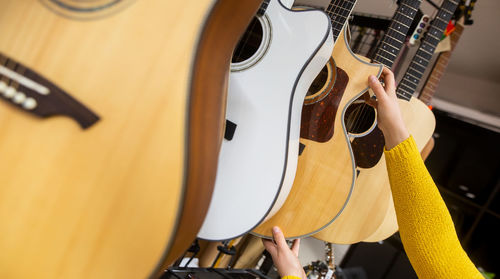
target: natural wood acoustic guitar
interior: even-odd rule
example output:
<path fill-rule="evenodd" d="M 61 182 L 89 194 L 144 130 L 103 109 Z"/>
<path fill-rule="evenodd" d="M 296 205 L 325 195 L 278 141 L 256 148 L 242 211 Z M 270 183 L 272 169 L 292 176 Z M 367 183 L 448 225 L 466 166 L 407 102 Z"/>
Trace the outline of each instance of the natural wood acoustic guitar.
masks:
<path fill-rule="evenodd" d="M 409 132 L 414 138 L 418 148 L 421 151 L 432 136 L 435 126 L 435 119 L 433 114 L 429 108 L 422 102 L 413 96 L 439 42 L 442 35 L 456 8 L 458 3 L 453 0 L 447 0 L 442 3 L 441 7 L 403 77 L 399 83 L 396 91 L 403 119 Z M 373 167 L 363 171 L 372 178 L 365 181 L 363 189 L 370 187 L 376 187 L 379 191 L 379 195 L 385 198 L 390 197 L 386 203 L 381 202 L 374 205 L 383 206 L 379 209 L 373 207 L 370 212 L 377 212 L 378 222 L 383 223 L 388 209 L 392 200 L 391 193 L 384 155 L 380 151 L 380 147 L 385 145 L 382 132 L 377 129 L 366 137 L 360 139 L 360 145 L 368 145 L 378 143 L 373 150 L 376 154 L 380 154 L 380 159 Z M 348 227 L 337 227 L 335 223 L 313 237 L 330 242 L 346 244 L 354 243 L 362 241 L 379 229 L 373 226 L 368 230 L 363 230 L 362 223 L 358 223 L 357 235 L 354 237 L 349 234 Z M 390 52 L 391 48 L 387 47 L 386 52 Z M 347 225 L 349 220 L 345 218 Z M 351 211 L 353 215 L 356 211 Z M 346 218 L 350 216 L 342 216 Z"/>
<path fill-rule="evenodd" d="M 166 266 L 184 251 L 195 237 L 206 213 L 214 181 L 219 147 L 222 134 L 226 83 L 232 49 L 261 3 L 253 0 L 235 1 L 228 0 L 142 1 L 2 0 L 0 50 L 0 189 L 0 278 L 134 278 L 157 277 Z"/>
<path fill-rule="evenodd" d="M 281 209 L 274 216 L 257 227 L 253 233 L 259 236 L 270 238 L 273 226 L 279 226 L 288 238 L 294 238 L 303 237 L 317 232 L 332 222 L 340 213 L 350 196 L 356 175 L 348 129 L 344 119 L 348 106 L 368 89 L 368 78 L 370 74 L 379 76 L 382 70 L 383 65 L 369 63 L 355 55 L 349 47 L 345 29 L 347 19 L 356 1 L 352 0 L 333 0 L 326 10 L 331 18 L 336 43 L 329 62 L 320 75 L 316 79 L 305 100 L 302 112 L 301 133 L 302 152 L 299 157 L 296 177 L 290 193 Z"/>
<path fill-rule="evenodd" d="M 383 155 L 379 162 L 371 168 L 367 168 L 366 164 L 372 164 L 369 160 L 373 160 L 384 146 L 383 135 L 376 127 L 372 132 L 363 138 L 355 139 L 353 145 L 358 174 L 351 197 L 339 217 L 329 226 L 317 234 L 318 238 L 326 239 L 330 242 L 347 244 L 361 241 L 377 229 L 382 222 L 389 204 L 390 196 L 387 192 L 387 179 L 385 161 Z M 381 63 L 391 69 L 404 43 L 407 33 L 420 5 L 421 0 L 402 0 L 395 12 L 388 28 L 378 47 L 373 60 Z M 403 112 L 410 115 L 423 111 L 424 115 L 427 108 L 416 100 L 412 100 L 409 105 L 407 101 L 399 101 Z M 369 121 L 371 116 L 375 116 L 371 108 L 362 103 L 354 108 Z M 406 117 L 408 126 L 412 124 L 411 117 Z M 429 118 L 421 119 L 433 122 L 432 113 Z M 366 138 L 375 140 L 371 142 L 358 143 L 366 140 Z M 425 138 L 429 132 L 425 132 Z"/>
<path fill-rule="evenodd" d="M 440 81 L 445 72 L 451 56 L 452 52 L 456 46 L 463 31 L 464 27 L 460 22 L 455 25 L 455 30 L 450 34 L 451 46 L 451 50 L 440 54 L 420 94 L 419 99 L 427 105 L 431 105 L 431 100 L 438 87 Z M 391 194 L 391 198 L 389 201 L 389 206 L 386 211 L 383 222 L 380 225 L 375 232 L 365 239 L 366 242 L 375 242 L 383 240 L 389 237 L 396 232 L 398 229 L 396 214 Z M 425 160 L 434 146 L 434 141 L 432 137 L 431 139 L 425 146 L 421 153 L 423 159 Z"/>

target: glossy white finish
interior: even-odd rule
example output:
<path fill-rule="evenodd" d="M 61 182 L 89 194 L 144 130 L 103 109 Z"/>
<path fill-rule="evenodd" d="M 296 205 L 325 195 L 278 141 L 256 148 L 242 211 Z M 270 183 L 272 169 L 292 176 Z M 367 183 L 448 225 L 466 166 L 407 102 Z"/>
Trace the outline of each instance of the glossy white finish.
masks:
<path fill-rule="evenodd" d="M 247 69 L 230 73 L 226 118 L 238 125 L 231 141 L 224 140 L 221 147 L 217 177 L 210 207 L 198 237 L 209 240 L 220 240 L 233 238 L 248 232 L 260 223 L 266 216 L 270 217 L 270 209 L 274 213 L 281 207 L 292 186 L 295 175 L 298 157 L 301 110 L 308 87 L 329 59 L 333 49 L 333 39 L 328 16 L 321 11 L 291 11 L 282 6 L 277 0 L 272 0 L 265 12 L 270 21 L 272 38 L 266 54 L 258 63 Z"/>

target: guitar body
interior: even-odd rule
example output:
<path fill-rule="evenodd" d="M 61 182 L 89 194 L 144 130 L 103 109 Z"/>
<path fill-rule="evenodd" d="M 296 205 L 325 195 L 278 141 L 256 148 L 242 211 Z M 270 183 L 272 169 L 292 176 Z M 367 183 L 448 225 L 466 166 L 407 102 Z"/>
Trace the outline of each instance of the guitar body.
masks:
<path fill-rule="evenodd" d="M 221 240 L 234 238 L 251 230 L 265 218 L 278 209 L 286 198 L 295 176 L 298 153 L 301 110 L 304 98 L 311 82 L 328 60 L 333 47 L 333 40 L 329 19 L 324 12 L 316 10 L 294 11 L 285 8 L 279 0 L 271 0 L 263 17 L 259 19 L 263 31 L 263 39 L 256 54 L 247 60 L 237 63 L 233 63 L 230 76 L 226 118 L 237 126 L 231 139 L 223 141 L 220 154 L 215 187 L 210 207 L 198 237 L 209 240 Z"/>
<path fill-rule="evenodd" d="M 340 35 L 331 56 L 334 62 L 332 75 L 328 74 L 335 83 L 328 93 L 331 97 L 326 95 L 304 105 L 305 114 L 310 118 L 302 118 L 302 128 L 308 127 L 307 135 L 308 139 L 304 139 L 304 130 L 301 141 L 305 146 L 299 158 L 296 177 L 291 191 L 286 201 L 280 210 L 271 218 L 256 228 L 253 232 L 260 236 L 270 238 L 272 226 L 278 226 L 284 231 L 286 238 L 296 238 L 314 234 L 328 225 L 338 216 L 349 199 L 355 179 L 355 167 L 349 139 L 344 122 L 344 116 L 348 106 L 368 89 L 368 75 L 379 76 L 382 70 L 382 65 L 367 63 L 353 54 L 348 45 L 344 30 Z M 327 121 L 334 118 L 333 126 L 323 125 L 319 122 Z M 316 106 L 308 109 L 307 106 Z M 311 98 L 316 98 L 314 93 Z"/>
<path fill-rule="evenodd" d="M 256 1 L 240 1 L 235 5 L 229 1 L 108 1 L 108 5 L 79 1 L 10 1 L 4 0 L 0 14 L 1 81 L 14 90 L 2 92 L 0 103 L 0 168 L 0 278 L 144 278 L 161 274 L 161 267 L 181 255 L 196 235 L 207 209 L 214 180 L 219 146 L 222 132 L 227 68 L 233 47 L 260 3 Z M 8 92 L 16 93 L 13 99 Z"/>
<path fill-rule="evenodd" d="M 391 232 L 388 236 L 392 235 L 397 229 L 397 221 L 393 218 L 388 218 L 385 221 L 387 215 L 395 215 L 388 175 L 385 160 L 384 154 L 375 166 L 369 169 L 361 169 L 355 184 L 353 193 L 348 203 L 340 216 L 328 227 L 313 236 L 316 238 L 329 242 L 341 244 L 351 244 L 366 240 L 373 234 L 384 236 Z M 415 140 L 419 149 L 421 151 L 432 136 L 435 126 L 435 119 L 433 114 L 427 106 L 419 100 L 412 97 L 409 102 L 404 100 L 398 99 L 398 101 L 404 121 L 408 130 Z M 377 241 L 385 238 L 376 237 Z M 381 230 L 382 227 L 386 228 Z"/>

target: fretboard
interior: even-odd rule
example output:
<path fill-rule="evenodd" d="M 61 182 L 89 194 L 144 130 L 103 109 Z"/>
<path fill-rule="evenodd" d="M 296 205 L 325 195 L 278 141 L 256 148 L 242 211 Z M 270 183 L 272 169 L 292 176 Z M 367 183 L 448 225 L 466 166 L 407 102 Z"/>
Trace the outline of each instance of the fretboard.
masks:
<path fill-rule="evenodd" d="M 357 0 L 332 0 L 329 5 L 325 11 L 330 17 L 331 21 L 334 40 L 336 41 L 339 35 L 347 21 L 352 11 Z"/>
<path fill-rule="evenodd" d="M 375 61 L 383 64 L 389 68 L 391 68 L 403 45 L 406 40 L 407 34 L 416 14 L 421 3 L 421 0 L 402 0 L 392 19 L 391 23 L 383 38 L 375 55 L 374 60 Z"/>
<path fill-rule="evenodd" d="M 435 64 L 432 71 L 427 80 L 420 94 L 419 99 L 426 104 L 430 105 L 432 99 L 441 79 L 445 72 L 449 62 L 452 52 L 457 44 L 460 37 L 463 31 L 464 27 L 460 24 L 456 24 L 455 29 L 450 35 L 451 45 L 451 50 L 440 54 L 438 59 Z"/>
<path fill-rule="evenodd" d="M 398 97 L 409 101 L 416 90 L 421 79 L 431 59 L 436 47 L 440 41 L 444 31 L 456 9 L 458 4 L 458 0 L 445 0 L 442 4 L 428 31 L 402 79 L 400 82 L 396 91 Z"/>

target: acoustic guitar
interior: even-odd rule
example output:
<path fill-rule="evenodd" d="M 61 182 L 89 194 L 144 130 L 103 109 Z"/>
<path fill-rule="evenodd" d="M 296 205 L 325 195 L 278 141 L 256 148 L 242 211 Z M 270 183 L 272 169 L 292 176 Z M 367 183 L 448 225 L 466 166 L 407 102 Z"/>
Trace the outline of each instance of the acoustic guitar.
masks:
<path fill-rule="evenodd" d="M 302 153 L 299 157 L 296 177 L 291 191 L 286 201 L 278 213 L 252 231 L 258 236 L 270 238 L 272 226 L 279 226 L 288 238 L 294 238 L 303 237 L 317 232 L 328 225 L 338 216 L 345 205 L 351 193 L 356 173 L 349 138 L 350 132 L 345 117 L 348 107 L 368 89 L 368 78 L 370 74 L 379 76 L 382 70 L 383 65 L 369 63 L 353 54 L 349 46 L 345 30 L 346 22 L 356 1 L 352 0 L 333 0 L 326 10 L 331 19 L 334 36 L 337 40 L 329 62 L 322 72 L 316 79 L 309 91 L 304 103 L 302 115 L 301 130 Z"/>
<path fill-rule="evenodd" d="M 398 86 L 396 90 L 403 119 L 409 132 L 414 138 L 420 152 L 432 136 L 435 126 L 435 119 L 433 114 L 425 104 L 413 96 L 422 77 L 428 65 L 445 29 L 455 10 L 458 3 L 453 0 L 446 0 L 442 4 L 427 33 Z M 372 181 L 368 180 L 363 188 L 372 187 L 376 187 L 380 190 L 379 194 L 391 197 L 391 193 L 388 176 L 382 149 L 385 144 L 382 133 L 379 129 L 375 129 L 371 134 L 360 140 L 360 149 L 365 145 L 374 147 L 372 150 L 365 148 L 366 152 L 371 151 L 375 158 L 380 154 L 380 159 L 376 164 L 377 168 L 374 172 L 372 167 L 367 173 L 373 177 L 378 179 L 376 184 Z M 366 231 L 361 235 L 354 237 L 334 225 L 328 228 L 314 236 L 319 239 L 330 242 L 341 243 L 347 244 L 362 241 L 364 237 L 369 237 L 374 231 Z M 381 224 L 384 220 L 387 210 L 381 209 L 378 211 Z M 386 208 L 387 204 L 379 203 Z M 370 164 L 375 161 L 366 161 Z"/>
<path fill-rule="evenodd" d="M 0 136 L 0 278 L 134 278 L 157 277 L 168 264 L 187 248 L 196 235 L 207 209 L 214 180 L 219 146 L 222 133 L 225 93 L 229 61 L 233 48 L 260 4 L 252 0 L 238 1 L 140 1 L 2 0 L 0 48 L 0 125 L 2 129 Z"/>
<path fill-rule="evenodd" d="M 225 136 L 220 153 L 215 186 L 210 207 L 198 237 L 207 240 L 221 240 L 235 238 L 251 230 L 280 207 L 290 190 L 295 174 L 299 145 L 300 119 L 303 100 L 312 81 L 326 63 L 333 48 L 332 32 L 328 16 L 321 10 L 291 10 L 283 5 L 281 0 L 265 1 L 258 15 L 250 25 L 235 52 L 231 66 L 226 117 L 227 125 Z"/>
<path fill-rule="evenodd" d="M 353 141 L 354 154 L 358 156 L 356 161 L 358 174 L 352 195 L 342 213 L 332 224 L 316 235 L 319 239 L 327 239 L 331 242 L 348 244 L 362 241 L 379 227 L 383 220 L 391 197 L 387 192 L 387 179 L 385 160 L 383 156 L 373 168 L 361 168 L 374 153 L 375 148 L 384 147 L 384 140 L 380 130 L 376 129 L 366 136 L 368 138 L 380 132 L 381 138 L 374 138 L 378 140 L 372 142 L 359 144 L 359 140 L 367 140 L 362 138 L 358 138 Z M 421 4 L 421 0 L 402 0 L 393 16 L 390 24 L 375 53 L 373 60 L 381 63 L 390 68 L 394 63 L 405 42 L 407 34 Z M 425 105 L 413 102 L 410 106 L 403 100 L 400 104 L 403 111 L 409 110 L 409 112 L 422 113 L 427 117 Z M 354 108 L 369 121 L 370 115 L 376 115 L 371 112 L 372 108 L 362 104 Z M 433 124 L 432 113 L 429 118 L 421 119 Z M 360 148 L 367 148 L 371 150 L 363 150 L 367 153 L 359 152 Z M 413 121 L 409 121 L 405 124 L 410 125 Z M 418 110 L 414 111 L 413 106 Z M 425 132 L 425 137 L 429 133 Z"/>
<path fill-rule="evenodd" d="M 425 84 L 419 95 L 419 99 L 427 105 L 431 105 L 431 100 L 437 89 L 440 81 L 445 72 L 453 51 L 457 44 L 464 29 L 464 25 L 458 21 L 455 25 L 455 30 L 450 34 L 451 50 L 440 54 L 434 65 L 433 69 L 429 75 Z M 386 211 L 383 222 L 365 241 L 368 242 L 375 242 L 383 240 L 389 237 L 396 232 L 398 229 L 396 214 L 392 197 L 389 201 L 389 206 Z M 431 140 L 424 148 L 421 153 L 424 160 L 429 154 L 429 148 L 432 148 L 434 142 L 431 137 Z M 467 17 L 464 17 L 464 21 L 467 22 Z M 463 5 L 461 5 L 461 9 L 464 10 Z"/>

